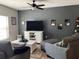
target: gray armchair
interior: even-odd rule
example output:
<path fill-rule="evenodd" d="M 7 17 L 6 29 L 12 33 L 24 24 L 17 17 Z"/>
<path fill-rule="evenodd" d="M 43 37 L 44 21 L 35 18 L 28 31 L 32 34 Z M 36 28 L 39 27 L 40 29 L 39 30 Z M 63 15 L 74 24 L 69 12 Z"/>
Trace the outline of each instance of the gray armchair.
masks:
<path fill-rule="evenodd" d="M 65 48 L 61 47 L 55 45 L 57 44 L 45 43 L 45 48 L 46 54 L 52 58 L 57 59 L 66 59 L 66 53 L 68 49 L 69 48 Z"/>
<path fill-rule="evenodd" d="M 0 59 L 30 59 L 30 48 L 28 47 L 23 48 L 23 51 L 22 48 L 15 48 L 17 49 L 13 48 L 12 49 L 11 43 L 8 41 L 0 41 Z M 25 51 L 24 52 L 24 50 L 25 50 Z"/>
<path fill-rule="evenodd" d="M 41 46 L 42 50 L 46 51 L 44 50 L 45 48 L 45 43 L 49 43 L 53 44 L 62 40 L 54 39 L 49 39 L 45 40 L 41 42 Z"/>

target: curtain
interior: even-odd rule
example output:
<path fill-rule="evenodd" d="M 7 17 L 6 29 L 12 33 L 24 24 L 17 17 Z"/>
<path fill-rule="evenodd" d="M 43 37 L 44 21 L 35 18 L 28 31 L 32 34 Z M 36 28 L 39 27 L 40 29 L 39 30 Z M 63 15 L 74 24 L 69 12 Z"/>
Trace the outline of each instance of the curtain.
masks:
<path fill-rule="evenodd" d="M 5 40 L 9 38 L 9 26 L 8 17 L 6 16 L 0 16 L 0 40 Z"/>

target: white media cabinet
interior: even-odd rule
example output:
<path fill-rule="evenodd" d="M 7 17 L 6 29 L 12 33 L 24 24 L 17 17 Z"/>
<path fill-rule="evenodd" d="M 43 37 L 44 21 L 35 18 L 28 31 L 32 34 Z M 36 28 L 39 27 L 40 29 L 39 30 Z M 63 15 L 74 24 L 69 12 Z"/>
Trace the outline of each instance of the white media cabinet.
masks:
<path fill-rule="evenodd" d="M 37 42 L 37 43 L 41 43 L 43 39 L 43 31 L 24 31 L 24 38 L 28 40 L 33 40 Z"/>

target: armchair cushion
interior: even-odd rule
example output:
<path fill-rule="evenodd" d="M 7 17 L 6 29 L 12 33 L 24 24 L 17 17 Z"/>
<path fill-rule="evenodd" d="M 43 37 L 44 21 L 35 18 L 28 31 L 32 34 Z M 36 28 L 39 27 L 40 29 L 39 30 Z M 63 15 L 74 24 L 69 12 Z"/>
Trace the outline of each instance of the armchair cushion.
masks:
<path fill-rule="evenodd" d="M 25 53 L 28 49 L 30 47 L 23 46 L 21 47 L 15 47 L 14 50 L 14 55 L 19 54 Z"/>

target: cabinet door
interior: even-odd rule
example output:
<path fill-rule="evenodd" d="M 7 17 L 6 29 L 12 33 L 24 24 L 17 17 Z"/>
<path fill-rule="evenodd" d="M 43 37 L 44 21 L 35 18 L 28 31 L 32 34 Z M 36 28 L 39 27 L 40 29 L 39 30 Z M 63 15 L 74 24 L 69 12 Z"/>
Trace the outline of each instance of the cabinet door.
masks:
<path fill-rule="evenodd" d="M 41 43 L 43 39 L 43 32 L 37 32 L 35 33 L 36 37 L 35 35 L 36 41 L 37 43 Z"/>
<path fill-rule="evenodd" d="M 29 34 L 28 30 L 27 32 L 26 30 L 24 33 L 24 38 L 28 40 L 30 39 Z"/>

